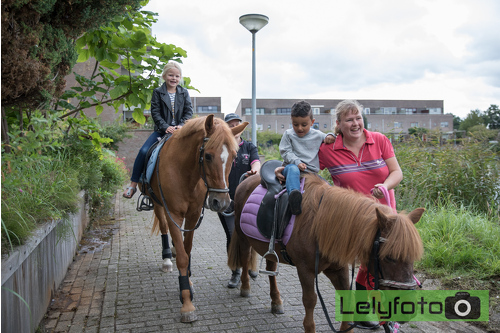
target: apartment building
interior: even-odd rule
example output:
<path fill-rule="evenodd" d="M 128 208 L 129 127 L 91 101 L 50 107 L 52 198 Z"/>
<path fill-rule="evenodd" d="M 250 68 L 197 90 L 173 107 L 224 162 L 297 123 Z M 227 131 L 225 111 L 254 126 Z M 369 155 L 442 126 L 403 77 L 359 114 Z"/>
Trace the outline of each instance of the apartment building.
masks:
<path fill-rule="evenodd" d="M 393 133 L 396 137 L 403 134 L 408 134 L 408 128 L 415 127 L 425 128 L 429 130 L 438 130 L 444 133 L 453 131 L 453 115 L 444 113 L 444 100 L 357 100 L 363 107 L 363 112 L 367 121 L 365 127 L 369 130 L 385 133 Z M 291 128 L 290 114 L 292 105 L 300 99 L 256 99 L 257 131 L 263 131 L 267 130 L 282 134 L 286 129 Z M 314 128 L 324 131 L 329 131 L 335 126 L 335 107 L 342 99 L 304 99 L 311 104 L 315 121 Z M 252 122 L 252 99 L 241 99 L 235 111 L 245 121 Z"/>

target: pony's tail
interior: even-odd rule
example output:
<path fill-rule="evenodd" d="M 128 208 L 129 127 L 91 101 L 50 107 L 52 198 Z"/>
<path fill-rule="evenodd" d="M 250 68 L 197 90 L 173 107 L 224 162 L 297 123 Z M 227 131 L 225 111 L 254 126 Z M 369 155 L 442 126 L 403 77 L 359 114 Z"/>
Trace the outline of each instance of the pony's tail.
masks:
<path fill-rule="evenodd" d="M 229 245 L 228 254 L 228 260 L 227 264 L 231 270 L 235 270 L 241 267 L 242 267 L 240 251 L 239 246 L 239 238 L 238 234 L 235 229 L 232 235 L 231 240 Z"/>
<path fill-rule="evenodd" d="M 231 270 L 235 270 L 239 268 L 243 267 L 241 256 L 240 242 L 238 232 L 234 231 L 231 237 L 231 241 L 229 246 L 228 255 L 228 260 L 227 264 Z M 258 256 L 256 251 L 252 247 L 251 249 L 250 256 L 248 264 L 248 268 L 253 271 L 257 271 L 257 260 Z"/>
<path fill-rule="evenodd" d="M 158 218 L 154 212 L 153 213 L 153 226 L 151 231 L 151 235 L 159 235 L 160 233 L 160 225 L 159 227 L 160 222 Z"/>

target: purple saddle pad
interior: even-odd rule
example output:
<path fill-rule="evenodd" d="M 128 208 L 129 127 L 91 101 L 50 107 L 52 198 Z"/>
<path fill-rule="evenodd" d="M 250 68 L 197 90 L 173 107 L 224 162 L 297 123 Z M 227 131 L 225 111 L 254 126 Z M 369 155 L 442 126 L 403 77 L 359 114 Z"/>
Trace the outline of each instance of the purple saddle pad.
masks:
<path fill-rule="evenodd" d="M 268 190 L 259 184 L 248 198 L 243 208 L 240 219 L 240 227 L 244 234 L 249 237 L 264 242 L 268 242 L 271 240 L 263 236 L 258 229 L 257 224 L 257 214 L 263 198 L 267 191 Z M 292 215 L 290 221 L 286 227 L 283 234 L 282 239 L 277 239 L 276 242 L 281 240 L 285 246 L 288 242 L 292 233 L 295 220 L 295 215 Z M 301 192 L 303 192 L 304 182 L 303 177 L 301 180 Z"/>

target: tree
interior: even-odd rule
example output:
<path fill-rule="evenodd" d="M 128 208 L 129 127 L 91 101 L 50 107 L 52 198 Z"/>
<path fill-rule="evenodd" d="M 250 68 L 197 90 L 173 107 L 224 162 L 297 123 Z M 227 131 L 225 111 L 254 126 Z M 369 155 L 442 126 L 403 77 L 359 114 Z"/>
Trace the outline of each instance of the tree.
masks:
<path fill-rule="evenodd" d="M 500 129 L 500 111 L 497 105 L 491 104 L 489 108 L 485 111 L 486 125 L 487 125 L 489 129 Z"/>
<path fill-rule="evenodd" d="M 122 16 L 117 16 L 109 23 L 85 34 L 77 40 L 76 47 L 79 55 L 78 62 L 87 61 L 91 56 L 97 60 L 92 77 L 86 78 L 76 74 L 76 78 L 80 86 L 70 88 L 58 101 L 56 105 L 70 111 L 65 114 L 63 118 L 76 113 L 86 108 L 95 106 L 97 115 L 104 111 L 103 105 L 113 106 L 117 113 L 122 104 L 133 110 L 133 119 L 142 124 L 146 121 L 142 111 L 149 108 L 153 89 L 159 86 L 163 67 L 170 60 L 181 62 L 181 57 L 187 57 L 186 51 L 181 48 L 171 44 L 159 43 L 151 33 L 151 25 L 156 22 L 155 13 L 145 11 L 130 11 Z M 184 81 L 187 88 L 191 88 L 189 78 L 185 77 Z M 77 100 L 76 106 L 66 100 L 72 98 Z M 125 69 L 126 75 L 120 72 L 121 67 Z"/>
<path fill-rule="evenodd" d="M 453 128 L 454 130 L 458 130 L 462 121 L 462 120 L 459 116 L 453 115 Z"/>
<path fill-rule="evenodd" d="M 484 118 L 482 112 L 478 109 L 474 110 L 471 110 L 469 114 L 466 117 L 461 123 L 459 127 L 460 131 L 461 130 L 469 131 L 470 128 L 477 125 L 485 125 L 485 123 Z"/>
<path fill-rule="evenodd" d="M 60 95 L 65 87 L 64 77 L 68 74 L 77 59 L 77 53 L 74 47 L 74 41 L 86 31 L 94 29 L 107 22 L 117 15 L 124 13 L 127 5 L 131 10 L 138 10 L 140 0 L 122 0 L 112 1 L 90 0 L 42 0 L 38 1 L 22 0 L 7 0 L 1 2 L 2 19 L 1 26 L 2 46 L 1 50 L 2 66 L 2 108 L 29 109 L 43 108 L 52 97 Z"/>

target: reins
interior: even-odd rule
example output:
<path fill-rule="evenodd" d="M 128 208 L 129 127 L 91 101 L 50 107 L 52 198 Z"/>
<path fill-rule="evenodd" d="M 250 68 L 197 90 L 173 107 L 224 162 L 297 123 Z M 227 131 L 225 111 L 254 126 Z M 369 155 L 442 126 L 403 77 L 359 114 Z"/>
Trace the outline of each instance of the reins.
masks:
<path fill-rule="evenodd" d="M 158 180 L 158 184 L 162 201 L 163 206 L 165 209 L 169 218 L 174 224 L 181 232 L 188 232 L 193 231 L 199 228 L 204 217 L 205 205 L 209 192 L 228 193 L 230 189 L 226 188 L 222 189 L 209 187 L 206 178 L 206 174 L 204 160 L 204 156 L 205 144 L 209 139 L 209 137 L 205 137 L 199 150 L 200 155 L 199 160 L 200 171 L 201 175 L 200 176 L 204 182 L 207 189 L 204 199 L 202 207 L 202 211 L 198 220 L 194 228 L 192 229 L 185 229 L 181 227 L 182 223 L 177 224 L 171 215 L 169 210 L 162 190 L 161 183 L 161 179 L 159 176 L 159 170 L 160 158 L 161 154 L 158 154 L 158 160 L 156 166 L 156 171 Z"/>

